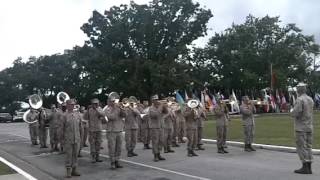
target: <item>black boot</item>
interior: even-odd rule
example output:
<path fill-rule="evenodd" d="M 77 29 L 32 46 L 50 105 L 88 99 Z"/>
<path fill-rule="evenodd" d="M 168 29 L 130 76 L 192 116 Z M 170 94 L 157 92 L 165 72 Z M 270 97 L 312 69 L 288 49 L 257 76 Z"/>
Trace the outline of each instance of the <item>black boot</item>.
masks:
<path fill-rule="evenodd" d="M 251 151 L 255 151 L 257 150 L 253 148 L 251 143 L 250 145 L 249 143 L 249 147 Z"/>
<path fill-rule="evenodd" d="M 131 149 L 131 154 L 134 156 L 138 156 L 138 154 L 137 154 L 132 150 Z"/>
<path fill-rule="evenodd" d="M 302 174 L 311 174 L 311 172 L 310 172 L 308 167 L 308 163 L 303 163 L 303 164 L 302 168 L 299 169 L 294 171 L 295 173 Z"/>
<path fill-rule="evenodd" d="M 158 156 L 159 160 L 167 160 L 165 158 L 160 155 L 160 153 L 158 153 Z"/>
<path fill-rule="evenodd" d="M 192 156 L 198 156 L 192 149 L 191 152 Z"/>
<path fill-rule="evenodd" d="M 187 155 L 188 157 L 192 157 L 193 156 L 190 149 L 189 151 L 188 149 L 188 154 Z"/>
<path fill-rule="evenodd" d="M 174 153 L 175 151 L 170 148 L 170 145 L 168 148 L 168 152 L 170 153 Z"/>
<path fill-rule="evenodd" d="M 144 149 L 151 149 L 149 146 L 149 144 L 144 144 Z"/>
<path fill-rule="evenodd" d="M 154 154 L 154 162 L 158 162 L 159 160 L 158 154 Z"/>
<path fill-rule="evenodd" d="M 219 148 L 218 149 L 217 153 L 224 154 L 224 152 L 221 147 Z"/>
<path fill-rule="evenodd" d="M 115 170 L 116 168 L 115 162 L 111 162 L 111 167 L 110 168 L 111 170 Z"/>
<path fill-rule="evenodd" d="M 228 153 L 230 152 L 226 151 L 222 146 L 222 150 L 224 153 Z"/>
<path fill-rule="evenodd" d="M 251 152 L 251 149 L 250 149 L 248 144 L 245 144 L 244 151 L 249 152 Z"/>
<path fill-rule="evenodd" d="M 201 147 L 203 146 L 199 144 L 197 146 L 199 151 L 200 150 L 205 150 L 205 148 Z"/>
<path fill-rule="evenodd" d="M 96 163 L 96 156 L 95 155 L 91 155 L 91 163 Z"/>
<path fill-rule="evenodd" d="M 99 154 L 96 154 L 96 162 L 103 162 L 103 160 L 101 160 Z"/>
<path fill-rule="evenodd" d="M 119 161 L 115 161 L 115 167 L 118 168 L 122 168 L 124 167 L 120 165 Z"/>
<path fill-rule="evenodd" d="M 130 149 L 127 154 L 127 157 L 133 157 L 132 151 Z"/>
<path fill-rule="evenodd" d="M 311 166 L 312 162 L 308 162 L 307 164 L 308 168 L 310 174 L 312 174 L 312 164 Z"/>

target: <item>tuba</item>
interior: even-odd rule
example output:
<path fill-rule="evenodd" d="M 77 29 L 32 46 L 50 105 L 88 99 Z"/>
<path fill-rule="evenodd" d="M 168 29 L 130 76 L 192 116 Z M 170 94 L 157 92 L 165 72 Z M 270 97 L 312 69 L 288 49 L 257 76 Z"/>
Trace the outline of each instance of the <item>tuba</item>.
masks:
<path fill-rule="evenodd" d="M 57 101 L 59 104 L 63 104 L 64 103 L 71 98 L 69 96 L 67 93 L 63 92 L 59 92 L 57 95 Z"/>
<path fill-rule="evenodd" d="M 192 99 L 187 102 L 187 106 L 193 110 L 196 117 L 199 117 L 199 113 L 197 109 L 196 109 L 200 104 L 200 102 L 199 101 L 195 99 Z"/>
<path fill-rule="evenodd" d="M 36 110 L 41 108 L 43 104 L 42 98 L 37 94 L 32 94 L 34 95 L 29 96 L 29 103 L 31 108 L 36 109 Z M 30 109 L 26 111 L 23 116 L 23 120 L 29 124 L 31 124 L 36 122 L 39 120 L 30 121 L 32 122 L 28 121 L 27 116 L 30 112 Z"/>

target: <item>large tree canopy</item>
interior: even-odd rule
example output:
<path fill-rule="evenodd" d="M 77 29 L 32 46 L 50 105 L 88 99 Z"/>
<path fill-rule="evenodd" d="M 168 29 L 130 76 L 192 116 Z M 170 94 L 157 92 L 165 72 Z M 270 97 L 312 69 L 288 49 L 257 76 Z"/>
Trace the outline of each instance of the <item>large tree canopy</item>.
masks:
<path fill-rule="evenodd" d="M 132 2 L 128 5 L 115 6 L 104 12 L 104 14 L 94 11 L 92 16 L 87 23 L 82 26 L 82 30 L 87 34 L 90 39 L 87 43 L 96 48 L 103 54 L 105 65 L 100 69 L 102 78 L 114 80 L 111 83 L 106 83 L 110 89 L 122 91 L 126 94 L 134 92 L 141 97 L 145 96 L 150 97 L 153 93 L 166 94 L 184 86 L 187 78 L 183 72 L 187 66 L 176 61 L 179 55 L 187 54 L 187 45 L 189 45 L 198 37 L 206 35 L 207 25 L 208 20 L 212 17 L 210 10 L 202 9 L 198 3 L 194 3 L 190 0 L 179 0 L 175 1 L 169 0 L 155 0 L 146 5 L 139 5 Z"/>
<path fill-rule="evenodd" d="M 300 29 L 293 24 L 289 24 L 281 28 L 279 17 L 272 17 L 266 16 L 262 18 L 257 18 L 250 15 L 246 18 L 245 23 L 238 25 L 233 24 L 230 28 L 226 29 L 224 33 L 217 34 L 211 38 L 205 49 L 211 64 L 213 75 L 212 81 L 218 85 L 225 88 L 244 89 L 260 89 L 271 86 L 271 67 L 272 65 L 273 83 L 274 88 L 285 88 L 289 85 L 296 85 L 298 81 L 307 81 L 313 60 L 310 58 L 312 54 L 311 49 L 315 43 L 313 36 L 307 36 L 302 34 Z"/>

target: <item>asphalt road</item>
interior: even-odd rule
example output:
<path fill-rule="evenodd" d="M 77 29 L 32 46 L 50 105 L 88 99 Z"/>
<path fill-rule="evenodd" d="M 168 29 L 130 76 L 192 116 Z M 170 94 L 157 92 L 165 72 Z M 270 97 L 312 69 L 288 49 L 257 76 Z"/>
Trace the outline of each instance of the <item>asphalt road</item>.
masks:
<path fill-rule="evenodd" d="M 85 147 L 82 153 L 85 156 L 79 159 L 79 169 L 83 176 L 74 179 L 107 180 L 105 179 L 134 180 L 189 180 L 199 179 L 206 180 L 210 179 L 217 180 L 287 180 L 311 180 L 320 178 L 320 157 L 316 156 L 313 165 L 314 174 L 310 175 L 301 175 L 293 173 L 293 170 L 301 166 L 297 154 L 265 150 L 260 150 L 252 153 L 244 152 L 242 148 L 234 147 L 228 147 L 230 153 L 222 155 L 216 153 L 216 145 L 205 144 L 206 151 L 197 151 L 199 157 L 187 157 L 185 144 L 178 148 L 174 148 L 175 153 L 163 154 L 167 161 L 153 162 L 152 150 L 143 150 L 140 142 L 135 151 L 140 155 L 132 158 L 125 157 L 126 152 L 123 148 L 122 157 L 122 162 L 124 168 L 113 171 L 109 169 L 110 165 L 107 156 L 107 145 L 105 136 L 104 136 L 103 163 L 90 164 L 89 149 Z M 25 123 L 0 123 L 0 155 L 16 165 L 36 178 L 42 180 L 64 179 L 65 172 L 64 163 L 64 156 L 56 153 L 50 153 L 50 149 L 40 149 L 39 146 L 31 146 L 29 141 L 28 128 Z"/>

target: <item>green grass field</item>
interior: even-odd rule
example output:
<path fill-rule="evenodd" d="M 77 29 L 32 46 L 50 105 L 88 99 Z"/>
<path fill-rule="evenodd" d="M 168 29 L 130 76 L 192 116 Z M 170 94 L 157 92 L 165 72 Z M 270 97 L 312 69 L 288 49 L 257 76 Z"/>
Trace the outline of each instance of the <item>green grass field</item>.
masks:
<path fill-rule="evenodd" d="M 15 171 L 6 165 L 1 162 L 0 163 L 0 175 L 4 175 L 17 173 Z"/>
<path fill-rule="evenodd" d="M 294 131 L 293 127 L 294 119 L 288 115 L 284 114 L 275 115 L 267 114 L 263 114 L 255 118 L 255 123 L 256 127 L 254 141 L 256 143 L 275 145 L 279 145 L 290 146 L 295 147 Z M 243 142 L 243 129 L 241 119 L 241 117 L 231 117 L 231 122 L 229 123 L 229 127 L 227 135 L 227 140 L 238 141 Z M 214 116 L 209 116 L 208 121 L 205 122 L 204 138 L 211 139 L 216 139 L 216 129 Z M 313 148 L 320 149 L 320 113 L 316 112 L 314 116 L 314 135 Z"/>

